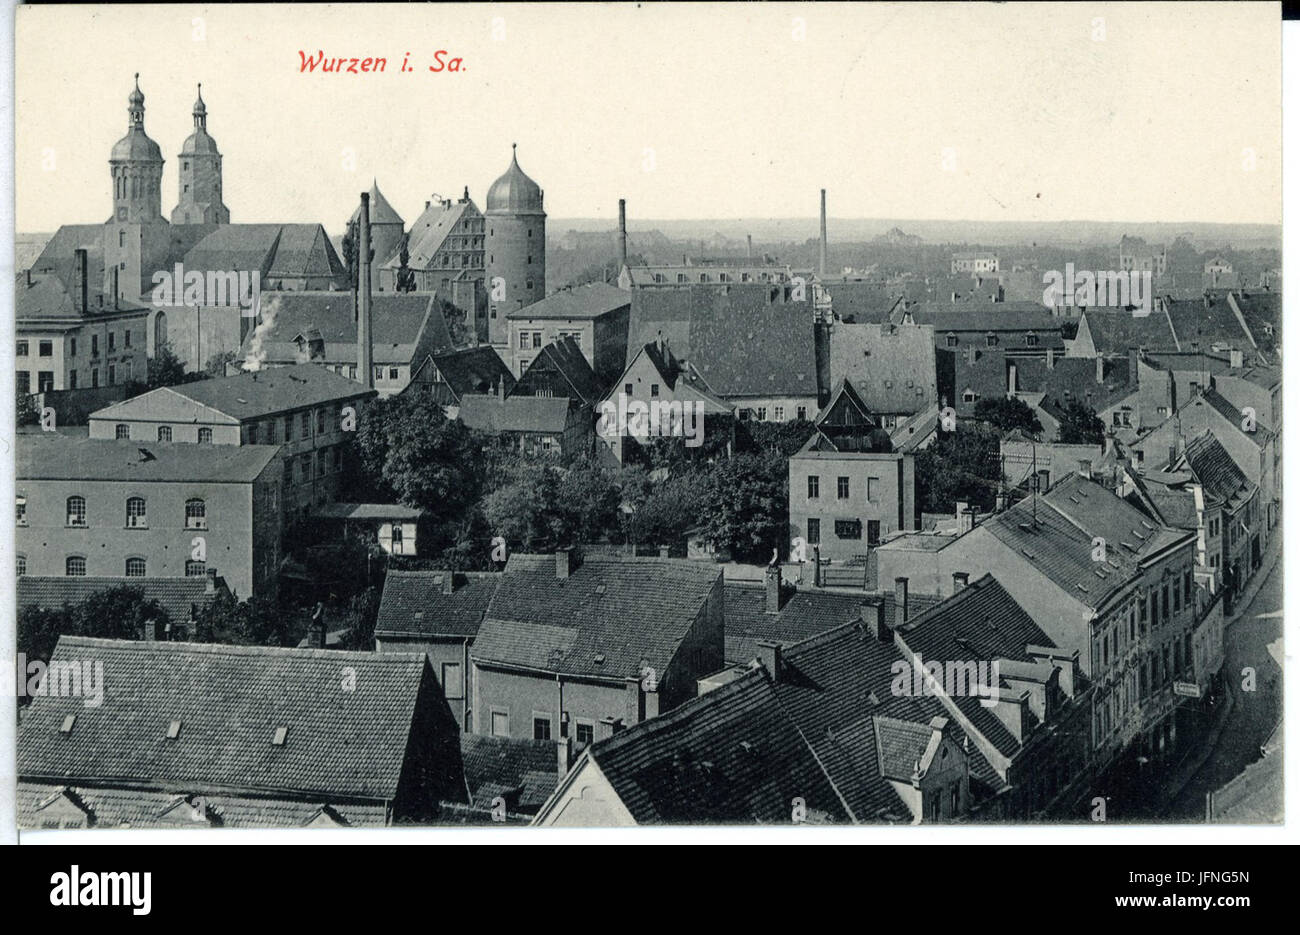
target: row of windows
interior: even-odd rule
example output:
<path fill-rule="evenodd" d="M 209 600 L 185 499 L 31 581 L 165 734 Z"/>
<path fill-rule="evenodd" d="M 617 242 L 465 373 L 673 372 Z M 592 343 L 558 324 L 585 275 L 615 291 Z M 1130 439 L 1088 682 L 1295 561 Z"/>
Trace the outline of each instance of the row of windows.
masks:
<path fill-rule="evenodd" d="M 38 357 L 53 357 L 53 340 L 38 340 Z M 16 343 L 16 357 L 30 357 L 30 341 L 25 339 L 19 339 Z M 68 357 L 76 357 L 78 352 L 77 338 L 74 336 L 69 338 L 68 349 Z M 110 352 L 116 350 L 116 332 L 110 331 L 107 334 L 107 347 Z M 99 334 L 91 334 L 92 345 L 91 350 L 92 356 L 99 356 Z M 132 334 L 131 330 L 124 330 L 123 335 L 123 346 L 127 348 L 132 347 Z"/>
<path fill-rule="evenodd" d="M 87 573 L 86 556 L 72 555 L 65 558 L 65 577 L 84 577 Z M 147 577 L 147 560 L 141 557 L 130 557 L 125 560 L 124 573 L 125 577 Z M 206 562 L 190 560 L 185 562 L 185 577 L 206 577 Z M 25 555 L 17 555 L 16 560 L 17 576 L 27 575 L 27 560 Z"/>
<path fill-rule="evenodd" d="M 534 740 L 551 740 L 553 718 L 549 715 L 534 712 L 532 720 L 532 736 Z M 575 724 L 575 743 L 579 750 L 594 742 L 594 722 L 578 720 Z M 493 736 L 510 738 L 509 713 L 501 711 L 491 711 L 491 730 Z M 567 737 L 567 723 L 561 722 L 561 734 Z"/>
<path fill-rule="evenodd" d="M 173 442 L 173 426 L 163 425 L 156 428 L 156 440 L 160 442 Z M 201 444 L 211 444 L 213 439 L 212 429 L 208 427 L 199 427 L 197 431 L 197 441 Z M 131 439 L 131 432 L 129 424 L 120 423 L 115 425 L 115 439 Z"/>
<path fill-rule="evenodd" d="M 858 519 L 834 520 L 834 533 L 837 539 L 844 540 L 861 540 L 863 536 L 863 521 Z M 806 540 L 808 545 L 817 545 L 821 543 L 821 520 L 817 518 L 808 518 L 806 528 Z M 881 540 L 881 522 L 877 520 L 866 520 L 866 536 L 867 544 L 871 546 L 878 545 Z"/>
<path fill-rule="evenodd" d="M 766 272 L 761 272 L 757 281 L 766 282 L 772 281 L 783 282 L 787 281 L 786 273 L 777 273 L 775 277 Z M 716 281 L 722 283 L 736 281 L 732 273 L 719 271 Z M 742 271 L 739 275 L 739 282 L 750 282 L 755 281 L 753 275 L 749 272 Z M 709 283 L 715 281 L 708 272 L 701 272 L 698 279 L 699 283 Z M 689 274 L 679 272 L 676 276 L 676 283 L 683 284 L 690 282 Z M 668 281 L 664 273 L 653 273 L 653 281 L 659 285 Z"/>
<path fill-rule="evenodd" d="M 247 425 L 246 444 L 270 444 L 291 442 L 295 440 L 295 434 L 305 440 L 311 437 L 313 424 L 317 435 L 325 434 L 327 430 L 328 415 L 325 407 L 309 410 L 262 422 L 254 422 Z M 336 415 L 335 428 L 341 427 L 343 419 L 343 406 L 339 406 Z M 375 367 L 376 379 L 381 379 L 383 375 L 381 367 Z M 397 379 L 396 368 L 392 368 L 389 375 L 391 379 Z"/>
<path fill-rule="evenodd" d="M 336 473 L 343 471 L 343 447 L 339 445 L 306 453 L 296 457 L 289 457 L 284 460 L 284 481 L 286 485 L 328 475 L 332 464 L 332 470 Z"/>
<path fill-rule="evenodd" d="M 54 390 L 54 371 L 37 371 L 37 392 L 46 393 Z M 17 370 L 17 385 L 19 394 L 31 393 L 30 372 L 25 370 Z M 132 382 L 133 361 L 127 360 L 122 362 L 122 382 Z M 79 374 L 75 368 L 68 371 L 68 389 L 79 389 Z M 108 364 L 107 369 L 107 385 L 117 385 L 117 364 Z M 100 387 L 100 368 L 90 368 L 91 388 Z"/>
<path fill-rule="evenodd" d="M 768 406 L 759 406 L 751 409 L 741 409 L 739 413 L 741 420 L 768 421 Z M 781 405 L 774 405 L 771 410 L 772 416 L 771 421 L 780 422 L 785 421 L 785 407 Z M 796 418 L 801 421 L 806 420 L 807 416 L 807 407 L 801 405 L 796 407 Z"/>
<path fill-rule="evenodd" d="M 130 497 L 126 500 L 125 521 L 127 528 L 147 528 L 147 508 L 146 499 L 142 497 Z M 86 497 L 74 495 L 66 499 L 66 525 L 70 527 L 88 527 Z M 206 502 L 199 498 L 191 498 L 185 502 L 185 527 L 189 529 L 207 529 Z M 20 496 L 17 501 L 17 512 L 19 525 L 26 525 L 26 499 Z"/>
<path fill-rule="evenodd" d="M 849 476 L 838 476 L 836 480 L 837 499 L 851 499 L 851 485 Z M 867 502 L 878 502 L 880 478 L 876 477 L 867 477 L 866 482 L 866 496 Z M 809 500 L 820 498 L 820 476 L 811 474 L 807 479 L 807 494 Z"/>
<path fill-rule="evenodd" d="M 1025 334 L 1024 339 L 1026 346 L 1035 347 L 1039 345 L 1040 338 L 1036 333 L 1031 331 Z M 999 335 L 989 331 L 985 337 L 987 347 L 995 347 L 999 345 L 1000 341 Z M 954 333 L 948 333 L 945 338 L 946 346 L 951 348 L 958 347 L 960 343 L 959 337 Z"/>

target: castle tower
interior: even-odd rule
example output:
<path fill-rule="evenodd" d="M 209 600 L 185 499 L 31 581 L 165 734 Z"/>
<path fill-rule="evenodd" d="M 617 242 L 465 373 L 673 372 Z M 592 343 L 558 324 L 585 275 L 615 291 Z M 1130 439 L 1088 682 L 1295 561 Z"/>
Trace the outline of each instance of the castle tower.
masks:
<path fill-rule="evenodd" d="M 222 159 L 215 141 L 208 133 L 206 127 L 207 110 L 201 95 L 201 83 L 198 87 L 198 97 L 193 109 L 194 131 L 184 142 L 180 155 L 178 203 L 171 215 L 172 224 L 230 224 L 229 210 L 222 202 Z"/>
<path fill-rule="evenodd" d="M 489 308 L 488 337 L 491 344 L 502 345 L 508 340 L 506 314 L 545 298 L 545 217 L 542 189 L 523 172 L 512 152 L 512 161 L 506 172 L 492 184 L 487 193 L 485 205 L 486 236 L 485 241 L 488 304 Z"/>
<path fill-rule="evenodd" d="M 144 131 L 144 96 L 139 87 L 137 73 L 135 87 L 128 97 L 128 133 L 113 146 L 109 160 L 113 187 L 113 216 L 105 223 L 103 247 L 104 267 L 103 292 L 108 300 L 119 299 L 134 301 L 151 285 L 153 272 L 167 261 L 170 226 L 161 213 L 161 180 L 164 161 L 159 147 Z"/>
<path fill-rule="evenodd" d="M 404 221 L 378 189 L 376 180 L 372 184 L 369 195 L 370 209 L 370 241 L 373 258 L 371 262 L 371 281 L 373 289 L 392 291 L 393 283 L 390 276 L 387 282 L 379 275 L 384 264 L 398 252 L 405 230 Z M 358 225 L 361 211 L 359 206 L 351 217 L 349 226 Z"/>
<path fill-rule="evenodd" d="M 161 179 L 164 161 L 158 144 L 148 137 L 144 128 L 144 96 L 139 87 L 137 72 L 135 88 L 128 97 L 128 133 L 114 145 L 110 158 L 110 167 L 114 188 L 114 220 L 144 223 L 161 220 Z"/>

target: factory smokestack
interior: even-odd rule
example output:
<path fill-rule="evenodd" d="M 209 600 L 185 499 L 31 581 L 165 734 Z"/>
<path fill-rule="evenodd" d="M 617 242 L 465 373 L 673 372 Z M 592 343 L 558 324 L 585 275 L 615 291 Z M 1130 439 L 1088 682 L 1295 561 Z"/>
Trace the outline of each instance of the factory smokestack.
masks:
<path fill-rule="evenodd" d="M 827 223 L 826 200 L 826 190 L 821 188 L 820 221 L 820 241 L 819 264 L 819 273 L 823 278 L 826 274 L 827 258 Z"/>
<path fill-rule="evenodd" d="M 626 267 L 628 261 L 627 244 L 626 213 L 626 204 L 625 199 L 619 199 L 618 223 L 619 239 L 619 252 L 621 264 Z"/>
<path fill-rule="evenodd" d="M 746 255 L 747 261 L 752 261 L 753 257 L 752 244 L 752 234 L 747 234 L 747 253 Z"/>
<path fill-rule="evenodd" d="M 358 268 L 358 318 L 357 322 L 358 366 L 362 383 L 368 389 L 374 389 L 373 352 L 371 334 L 371 278 L 369 193 L 362 193 L 359 220 L 359 238 L 357 258 Z"/>

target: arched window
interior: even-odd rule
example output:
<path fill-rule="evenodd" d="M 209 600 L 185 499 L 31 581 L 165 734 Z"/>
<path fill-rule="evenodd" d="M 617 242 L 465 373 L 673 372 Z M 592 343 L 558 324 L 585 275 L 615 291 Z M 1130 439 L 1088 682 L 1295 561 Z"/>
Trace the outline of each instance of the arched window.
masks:
<path fill-rule="evenodd" d="M 185 512 L 186 528 L 193 529 L 207 529 L 205 500 L 197 498 L 193 498 L 186 501 Z"/>
<path fill-rule="evenodd" d="M 115 427 L 115 439 L 130 439 L 130 429 L 128 424 L 117 424 Z"/>
<path fill-rule="evenodd" d="M 158 427 L 157 432 L 158 441 L 163 442 L 172 442 L 172 427 L 164 425 Z"/>
<path fill-rule="evenodd" d="M 129 497 L 126 502 L 126 524 L 128 528 L 142 528 L 147 526 L 146 505 L 145 499 L 141 497 Z"/>
<path fill-rule="evenodd" d="M 86 502 L 84 497 L 78 496 L 68 497 L 66 502 L 67 508 L 67 526 L 73 526 L 84 527 L 87 525 L 86 518 Z"/>
<path fill-rule="evenodd" d="M 167 331 L 167 322 L 165 313 L 159 312 L 155 319 L 155 350 L 166 345 L 168 340 Z"/>
<path fill-rule="evenodd" d="M 197 434 L 199 443 L 204 444 L 212 444 L 212 429 L 208 427 L 200 427 Z"/>
<path fill-rule="evenodd" d="M 206 577 L 206 564 L 202 561 L 187 560 L 185 564 L 185 577 Z"/>
<path fill-rule="evenodd" d="M 138 557 L 132 557 L 125 560 L 125 575 L 128 577 L 146 577 L 146 559 Z"/>
<path fill-rule="evenodd" d="M 66 576 L 86 576 L 86 561 L 84 556 L 68 556 L 65 562 L 65 572 Z"/>

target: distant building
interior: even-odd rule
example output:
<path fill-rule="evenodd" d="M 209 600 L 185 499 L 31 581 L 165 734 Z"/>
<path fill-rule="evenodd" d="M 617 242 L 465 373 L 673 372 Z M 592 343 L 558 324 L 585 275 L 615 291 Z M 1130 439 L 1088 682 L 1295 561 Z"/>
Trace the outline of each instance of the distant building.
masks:
<path fill-rule="evenodd" d="M 935 405 L 938 400 L 937 390 L 936 353 L 933 328 L 927 326 L 885 324 L 833 324 L 830 330 L 830 378 L 833 386 L 841 380 L 848 380 L 869 412 L 878 417 L 880 426 L 891 431 L 902 421 Z"/>
<path fill-rule="evenodd" d="M 371 268 L 372 293 L 396 291 L 396 267 L 400 261 L 400 248 L 405 236 L 404 221 L 380 191 L 375 180 L 370 191 L 368 215 L 370 224 Z M 359 237 L 356 226 L 360 220 L 361 207 L 359 203 L 349 220 L 347 228 L 354 238 Z M 388 269 L 388 262 L 393 263 L 394 268 Z M 382 320 L 382 315 L 376 314 L 376 320 Z"/>
<path fill-rule="evenodd" d="M 1157 278 L 1164 276 L 1167 266 L 1167 251 L 1164 244 L 1150 245 L 1143 238 L 1123 236 L 1119 246 L 1119 269 L 1123 271 L 1149 271 Z"/>
<path fill-rule="evenodd" d="M 424 654 L 390 654 L 187 643 L 118 641 L 62 636 L 51 661 L 73 664 L 91 658 L 103 666 L 104 698 L 95 708 L 76 695 L 40 695 L 27 708 L 18 735 L 18 825 L 23 828 L 312 827 L 379 826 L 438 820 L 440 801 L 466 801 L 457 733 Z"/>
<path fill-rule="evenodd" d="M 787 265 L 767 263 L 722 263 L 690 264 L 685 263 L 636 266 L 622 266 L 617 285 L 625 291 L 651 288 L 679 288 L 696 285 L 722 285 L 738 283 L 792 283 L 798 278 L 810 284 L 814 277 L 812 269 L 796 270 Z"/>
<path fill-rule="evenodd" d="M 932 328 L 936 347 L 958 354 L 968 347 L 983 349 L 1000 349 L 1009 357 L 1046 359 L 1049 353 L 1059 356 L 1064 355 L 1063 323 L 1040 305 L 1033 309 L 988 307 L 957 311 L 931 306 L 909 308 L 898 316 L 901 325 L 927 325 Z"/>
<path fill-rule="evenodd" d="M 462 398 L 468 395 L 494 395 L 500 386 L 506 396 L 513 390 L 515 379 L 495 349 L 486 345 L 454 350 L 445 350 L 428 356 L 414 368 L 410 381 L 403 392 L 429 394 L 441 405 L 449 418 L 457 418 Z"/>
<path fill-rule="evenodd" d="M 499 384 L 497 395 L 463 395 L 460 401 L 459 418 L 468 427 L 494 436 L 523 454 L 531 456 L 549 454 L 569 456 L 591 451 L 593 447 L 593 424 L 590 408 L 570 398 L 515 395 L 505 396 Z"/>
<path fill-rule="evenodd" d="M 542 348 L 555 341 L 572 338 L 603 385 L 607 386 L 623 368 L 628 338 L 628 318 L 631 300 L 627 292 L 603 283 L 593 283 L 561 290 L 543 299 L 506 314 L 509 342 L 508 359 L 515 377 L 521 377 Z"/>
<path fill-rule="evenodd" d="M 315 508 L 310 515 L 328 526 L 337 526 L 341 535 L 360 534 L 366 540 L 377 543 L 386 554 L 414 556 L 418 554 L 417 529 L 425 511 L 396 504 L 360 503 L 329 503 Z"/>
<path fill-rule="evenodd" d="M 58 610 L 67 605 L 78 605 L 94 594 L 122 586 L 138 589 L 145 600 L 156 600 L 169 618 L 165 626 L 160 621 L 152 632 L 139 634 L 141 639 L 182 640 L 194 637 L 194 621 L 222 593 L 228 593 L 224 581 L 216 577 L 215 568 L 207 575 L 184 577 L 74 577 L 60 576 L 38 577 L 19 572 L 17 586 L 17 608 L 36 607 Z"/>
<path fill-rule="evenodd" d="M 996 253 L 975 251 L 977 252 L 960 252 L 953 255 L 951 262 L 951 273 L 955 274 L 964 273 L 999 273 L 999 259 Z"/>
<path fill-rule="evenodd" d="M 198 445 L 75 438 L 49 433 L 18 436 L 16 474 L 18 521 L 17 560 L 20 573 L 38 576 L 136 578 L 206 577 L 213 568 L 239 598 L 274 594 L 281 553 L 282 511 L 282 473 L 277 446 Z"/>
<path fill-rule="evenodd" d="M 483 246 L 487 256 L 485 265 L 488 311 L 488 340 L 495 346 L 503 346 L 514 337 L 506 328 L 506 315 L 542 300 L 546 294 L 546 270 L 545 215 L 542 189 L 520 169 L 512 146 L 512 161 L 507 171 L 490 186 L 486 197 L 483 223 L 487 230 Z"/>

